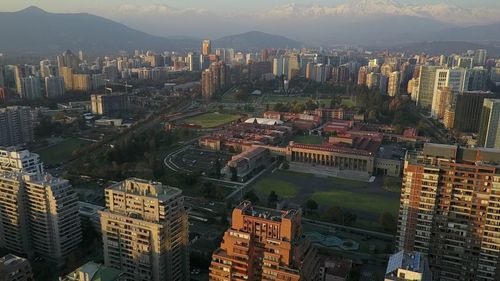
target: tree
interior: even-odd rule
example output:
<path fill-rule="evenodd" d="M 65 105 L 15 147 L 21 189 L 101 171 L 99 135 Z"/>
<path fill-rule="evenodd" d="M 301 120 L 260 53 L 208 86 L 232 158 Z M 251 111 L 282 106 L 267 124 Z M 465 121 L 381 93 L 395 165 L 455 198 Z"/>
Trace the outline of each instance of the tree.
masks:
<path fill-rule="evenodd" d="M 237 170 L 236 168 L 231 166 L 230 168 L 231 176 L 231 181 L 237 181 L 238 177 L 237 174 Z"/>
<path fill-rule="evenodd" d="M 378 220 L 378 221 L 382 226 L 384 230 L 385 231 L 391 233 L 395 233 L 397 228 L 397 222 L 395 218 L 391 213 L 387 212 L 383 212 L 380 216 Z"/>
<path fill-rule="evenodd" d="M 214 162 L 215 175 L 217 179 L 220 179 L 221 175 L 221 171 L 220 173 L 221 168 L 221 164 L 219 159 L 216 159 L 215 164 Z"/>
<path fill-rule="evenodd" d="M 278 196 L 275 192 L 274 190 L 272 191 L 271 191 L 269 195 L 267 200 L 268 206 L 268 207 L 275 208 L 278 201 Z"/>
<path fill-rule="evenodd" d="M 354 224 L 357 218 L 357 215 L 353 213 L 349 212 L 345 211 L 347 212 L 344 212 L 343 223 L 346 225 L 350 225 Z"/>
<path fill-rule="evenodd" d="M 344 215 L 344 213 L 342 209 L 336 206 L 334 206 L 327 209 L 327 210 L 324 214 L 325 219 L 332 222 L 339 223 L 343 223 Z"/>
<path fill-rule="evenodd" d="M 282 169 L 287 170 L 290 168 L 289 165 L 288 161 L 284 161 L 282 164 Z"/>
<path fill-rule="evenodd" d="M 306 208 L 310 211 L 314 211 L 318 209 L 318 205 L 317 202 L 312 199 L 310 199 L 306 201 Z"/>
<path fill-rule="evenodd" d="M 259 199 L 257 195 L 252 191 L 248 191 L 248 192 L 244 194 L 243 199 L 248 200 L 255 204 L 257 204 L 259 201 Z"/>

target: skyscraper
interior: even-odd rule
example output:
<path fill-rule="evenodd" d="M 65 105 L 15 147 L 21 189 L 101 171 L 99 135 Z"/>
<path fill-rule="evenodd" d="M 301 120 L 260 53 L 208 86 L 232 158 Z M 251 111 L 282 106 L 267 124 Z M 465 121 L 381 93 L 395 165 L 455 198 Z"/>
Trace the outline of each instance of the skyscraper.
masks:
<path fill-rule="evenodd" d="M 210 67 L 202 72 L 202 96 L 207 99 L 211 99 L 217 92 L 226 88 L 230 84 L 229 78 L 229 74 L 227 65 L 223 62 L 211 63 Z"/>
<path fill-rule="evenodd" d="M 260 210 L 252 206 L 250 202 L 244 201 L 233 210 L 231 226 L 225 233 L 220 248 L 214 251 L 210 267 L 209 280 L 218 281 L 255 280 L 279 280 L 300 281 L 319 280 L 319 260 L 315 250 L 307 239 L 302 238 L 301 214 L 298 210 L 278 211 Z"/>
<path fill-rule="evenodd" d="M 41 90 L 40 81 L 38 77 L 30 76 L 29 77 L 25 77 L 21 78 L 21 98 L 30 100 L 33 99 L 38 99 L 42 97 Z"/>
<path fill-rule="evenodd" d="M 189 69 L 189 71 L 200 71 L 200 56 L 195 53 L 190 52 L 187 57 Z"/>
<path fill-rule="evenodd" d="M 30 107 L 16 106 L 11 106 L 13 107 L 0 108 L 0 146 L 4 146 L 19 145 L 24 143 L 28 143 L 32 141 L 34 137 L 32 120 L 31 111 Z"/>
<path fill-rule="evenodd" d="M 78 197 L 67 180 L 56 178 L 44 173 L 38 156 L 27 151 L 0 150 L 0 204 L 3 210 L 0 214 L 1 225 L 0 230 L 0 246 L 13 251 L 30 255 L 37 254 L 61 263 L 66 256 L 76 248 L 81 241 L 80 219 L 78 213 Z"/>
<path fill-rule="evenodd" d="M 59 97 L 63 96 L 65 92 L 64 85 L 64 80 L 63 78 L 50 75 L 49 77 L 45 77 L 45 96 L 48 98 L 52 98 Z"/>
<path fill-rule="evenodd" d="M 436 74 L 438 67 L 434 66 L 420 66 L 419 75 L 418 93 L 416 96 L 416 101 L 417 105 L 423 108 L 430 109 L 432 105 L 432 101 L 435 87 Z"/>
<path fill-rule="evenodd" d="M 475 49 L 473 61 L 474 66 L 484 66 L 486 62 L 487 52 L 485 49 L 477 49 L 476 51 Z"/>
<path fill-rule="evenodd" d="M 454 120 L 452 128 L 460 132 L 465 132 L 476 133 L 479 131 L 481 114 L 483 109 L 483 103 L 485 98 L 489 98 L 494 95 L 490 92 L 470 92 L 461 92 L 456 95 L 455 100 L 452 105 L 452 109 L 454 113 Z"/>
<path fill-rule="evenodd" d="M 482 147 L 491 148 L 495 148 L 500 149 L 500 99 L 484 99 L 482 112 L 480 122 L 479 137 L 478 144 Z"/>
<path fill-rule="evenodd" d="M 498 249 L 499 249 L 498 230 L 500 195 L 500 168 L 499 164 L 500 150 L 459 148 L 458 146 L 426 143 L 422 151 L 408 153 L 405 160 L 405 167 L 399 214 L 397 245 L 399 250 L 422 252 L 428 256 L 434 280 L 451 281 L 462 281 L 477 280 L 492 281 L 497 280 L 500 272 Z"/>
<path fill-rule="evenodd" d="M 358 79 L 357 84 L 361 86 L 366 86 L 367 84 L 367 80 L 368 68 L 365 66 L 361 66 L 358 72 Z"/>
<path fill-rule="evenodd" d="M 189 280 L 188 226 L 187 215 L 181 190 L 173 187 L 163 185 L 160 183 L 132 178 L 115 184 L 105 189 L 106 205 L 106 210 L 100 212 L 101 229 L 104 248 L 104 260 L 106 266 L 122 270 L 128 280 L 142 280 L 161 281 L 165 280 L 180 281 Z"/>
<path fill-rule="evenodd" d="M 201 55 L 206 56 L 210 55 L 211 53 L 211 41 L 207 39 L 206 39 L 202 41 L 202 44 Z"/>
<path fill-rule="evenodd" d="M 392 97 L 398 96 L 400 92 L 400 84 L 401 80 L 400 73 L 399 71 L 394 71 L 389 74 L 387 91 L 388 95 Z"/>

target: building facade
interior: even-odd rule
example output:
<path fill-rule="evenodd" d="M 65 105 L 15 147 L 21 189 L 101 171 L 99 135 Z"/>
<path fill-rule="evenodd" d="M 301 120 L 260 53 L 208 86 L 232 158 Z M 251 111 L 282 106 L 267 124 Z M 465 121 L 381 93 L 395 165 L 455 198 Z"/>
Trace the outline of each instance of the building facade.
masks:
<path fill-rule="evenodd" d="M 244 201 L 233 210 L 231 227 L 224 234 L 223 241 L 218 249 L 213 252 L 208 280 L 215 281 L 258 280 L 282 280 L 297 281 L 320 280 L 320 266 L 319 259 L 311 243 L 302 236 L 301 214 L 298 210 L 278 211 L 273 212 L 254 208 L 249 201 Z"/>
<path fill-rule="evenodd" d="M 20 106 L 11 106 L 13 107 L 0 108 L 0 146 L 20 145 L 20 144 L 32 142 L 34 138 L 33 126 L 32 121 L 32 116 L 30 107 Z"/>
<path fill-rule="evenodd" d="M 422 151 L 407 154 L 401 197 L 396 246 L 400 250 L 421 252 L 429 257 L 429 263 L 435 280 L 449 281 L 454 280 L 463 280 L 492 281 L 497 280 L 500 272 L 499 261 L 500 242 L 498 238 L 498 226 L 500 219 L 500 164 L 499 166 L 500 150 L 488 149 L 471 149 L 439 144 L 425 144 Z"/>
<path fill-rule="evenodd" d="M 487 148 L 495 148 L 500 149 L 500 99 L 485 99 L 483 103 L 483 107 L 480 122 L 479 134 L 479 138 L 478 142 L 480 146 Z"/>
<path fill-rule="evenodd" d="M 164 186 L 160 183 L 132 178 L 108 187 L 105 191 L 106 203 L 106 210 L 100 212 L 101 229 L 104 248 L 104 260 L 106 266 L 124 271 L 125 280 L 150 281 L 170 280 L 175 281 L 189 280 L 188 226 L 187 215 L 181 190 L 173 187 Z"/>

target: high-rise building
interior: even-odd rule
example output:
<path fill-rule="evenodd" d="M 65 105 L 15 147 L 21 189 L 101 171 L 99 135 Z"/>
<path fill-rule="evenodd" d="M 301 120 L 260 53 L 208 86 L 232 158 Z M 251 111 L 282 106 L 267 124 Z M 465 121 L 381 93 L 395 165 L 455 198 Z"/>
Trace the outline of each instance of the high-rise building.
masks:
<path fill-rule="evenodd" d="M 400 72 L 398 71 L 394 71 L 389 74 L 387 92 L 387 94 L 392 97 L 398 96 L 400 92 L 400 79 L 401 81 Z"/>
<path fill-rule="evenodd" d="M 79 213 L 78 196 L 67 180 L 46 175 L 35 175 L 23 176 L 23 183 L 26 197 L 25 202 L 28 202 L 28 211 L 29 225 L 31 236 L 31 245 L 34 252 L 45 257 L 56 260 L 59 262 L 64 262 L 64 257 L 68 256 L 80 244 L 82 237 Z"/>
<path fill-rule="evenodd" d="M 366 86 L 370 89 L 374 89 L 379 87 L 379 79 L 380 75 L 377 73 L 370 72 L 372 73 L 368 73 L 366 79 Z"/>
<path fill-rule="evenodd" d="M 75 91 L 81 91 L 86 92 L 90 91 L 92 86 L 91 75 L 89 74 L 73 74 L 72 78 L 73 82 L 72 81 L 73 87 L 71 88 Z"/>
<path fill-rule="evenodd" d="M 500 248 L 500 242 L 497 238 L 498 230 L 500 195 L 500 150 L 462 148 L 458 146 L 426 143 L 422 151 L 410 152 L 406 155 L 398 225 L 397 246 L 399 250 L 420 252 L 428 256 L 434 280 L 451 281 L 464 281 L 475 280 L 492 281 L 497 280 L 500 272 L 498 249 Z"/>
<path fill-rule="evenodd" d="M 487 98 L 489 99 L 484 99 L 482 112 L 480 121 L 479 134 L 479 138 L 478 143 L 481 147 L 490 148 L 495 148 L 500 149 L 500 99 L 491 99 Z"/>
<path fill-rule="evenodd" d="M 181 190 L 173 187 L 165 186 L 160 183 L 131 178 L 106 188 L 105 192 L 106 202 L 106 210 L 100 212 L 101 229 L 104 248 L 104 260 L 106 266 L 122 270 L 127 280 L 152 281 L 168 280 L 177 281 L 189 280 L 188 226 L 187 215 Z"/>
<path fill-rule="evenodd" d="M 48 77 L 54 74 L 52 73 L 51 68 L 51 64 L 50 60 L 47 59 L 45 60 L 40 61 L 40 77 L 43 78 Z"/>
<path fill-rule="evenodd" d="M 66 256 L 76 248 L 81 241 L 80 219 L 78 213 L 78 198 L 68 181 L 53 177 L 47 174 L 43 174 L 42 164 L 38 162 L 38 156 L 25 151 L 2 150 L 0 158 L 0 205 L 3 206 L 4 211 L 0 213 L 0 246 L 12 251 L 29 255 L 37 254 L 61 263 Z"/>
<path fill-rule="evenodd" d="M 485 49 L 477 49 L 479 50 L 475 50 L 474 55 L 473 62 L 474 66 L 484 66 L 486 62 L 487 52 Z"/>
<path fill-rule="evenodd" d="M 486 68 L 482 67 L 474 67 L 467 72 L 471 73 L 469 75 L 468 89 L 471 91 L 483 91 L 487 89 L 488 72 Z"/>
<path fill-rule="evenodd" d="M 34 278 L 30 263 L 27 259 L 23 258 L 10 254 L 7 255 L 0 258 L 0 281 L 33 281 Z"/>
<path fill-rule="evenodd" d="M 252 206 L 250 202 L 244 201 L 233 210 L 231 226 L 224 234 L 222 243 L 218 249 L 214 251 L 210 267 L 209 280 L 218 281 L 255 280 L 281 280 L 298 281 L 319 280 L 319 260 L 315 250 L 309 241 L 302 236 L 301 214 L 298 210 L 278 211 L 260 210 Z"/>
<path fill-rule="evenodd" d="M 423 108 L 430 109 L 432 105 L 433 96 L 435 87 L 436 74 L 438 67 L 434 66 L 420 66 L 419 74 L 418 93 L 416 96 L 416 101 L 417 105 Z"/>
<path fill-rule="evenodd" d="M 202 44 L 201 55 L 206 56 L 210 55 L 211 53 L 211 41 L 207 39 L 206 39 L 202 41 Z"/>
<path fill-rule="evenodd" d="M 18 145 L 31 142 L 33 141 L 34 136 L 32 120 L 31 111 L 30 107 L 18 106 L 11 106 L 13 107 L 0 108 L 0 146 L 5 146 Z"/>
<path fill-rule="evenodd" d="M 440 119 L 440 120 L 444 118 L 444 114 L 446 109 L 452 104 L 453 100 L 453 92 L 450 87 L 442 87 L 444 88 L 437 89 L 437 90 L 434 94 L 432 107 L 431 112 L 433 118 Z"/>
<path fill-rule="evenodd" d="M 98 115 L 112 116 L 121 114 L 126 112 L 129 108 L 130 104 L 129 100 L 129 96 L 127 93 L 123 93 L 115 92 L 117 93 L 105 94 L 95 94 L 91 95 L 91 113 Z"/>
<path fill-rule="evenodd" d="M 490 70 L 490 80 L 498 86 L 500 83 L 500 67 L 492 67 Z"/>
<path fill-rule="evenodd" d="M 188 53 L 187 59 L 188 61 L 189 71 L 200 71 L 200 62 L 199 60 L 200 56 L 194 53 Z"/>
<path fill-rule="evenodd" d="M 202 96 L 207 99 L 211 99 L 215 94 L 221 90 L 225 89 L 230 83 L 229 79 L 229 75 L 228 66 L 223 62 L 217 62 L 211 64 L 209 68 L 202 72 Z"/>
<path fill-rule="evenodd" d="M 70 91 L 73 90 L 73 69 L 69 67 L 61 67 L 59 70 L 59 76 L 63 78 L 64 80 L 65 89 L 66 91 Z"/>
<path fill-rule="evenodd" d="M 48 98 L 62 97 L 65 93 L 64 83 L 64 79 L 63 78 L 50 75 L 49 77 L 45 77 L 45 96 Z"/>
<path fill-rule="evenodd" d="M 460 68 L 471 69 L 473 66 L 473 58 L 471 57 L 465 57 L 461 56 L 460 58 L 459 56 L 456 66 Z"/>
<path fill-rule="evenodd" d="M 23 172 L 41 174 L 44 172 L 43 165 L 38 154 L 32 153 L 27 150 L 20 150 L 15 147 L 0 147 L 0 172 Z"/>
<path fill-rule="evenodd" d="M 30 76 L 29 77 L 25 77 L 21 78 L 21 98 L 30 100 L 33 99 L 38 99 L 42 97 L 41 91 L 40 80 L 38 77 Z"/>
<path fill-rule="evenodd" d="M 467 91 L 465 92 L 461 92 L 456 95 L 455 100 L 452 104 L 450 111 L 454 113 L 453 118 L 452 128 L 457 131 L 462 132 L 476 133 L 479 131 L 481 114 L 482 112 L 484 99 L 492 97 L 494 95 L 490 92 L 471 92 Z"/>
<path fill-rule="evenodd" d="M 390 256 L 384 279 L 384 281 L 432 281 L 432 274 L 429 268 L 428 260 L 426 256 L 419 252 L 406 252 L 402 250 Z"/>
<path fill-rule="evenodd" d="M 289 54 L 288 60 L 287 79 L 291 80 L 292 79 L 300 74 L 299 56 L 296 54 L 291 54 L 290 56 Z"/>
<path fill-rule="evenodd" d="M 365 66 L 361 66 L 358 72 L 358 80 L 357 84 L 363 86 L 367 85 L 367 80 L 368 68 Z"/>

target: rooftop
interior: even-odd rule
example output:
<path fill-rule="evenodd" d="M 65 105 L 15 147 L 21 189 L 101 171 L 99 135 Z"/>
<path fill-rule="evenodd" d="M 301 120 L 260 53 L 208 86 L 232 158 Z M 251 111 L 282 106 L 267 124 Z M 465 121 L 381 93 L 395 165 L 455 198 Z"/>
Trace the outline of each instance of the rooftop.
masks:
<path fill-rule="evenodd" d="M 134 178 L 129 178 L 125 180 L 114 184 L 108 187 L 107 189 L 121 192 L 130 193 L 138 195 L 150 197 L 157 198 L 161 200 L 167 200 L 171 197 L 181 195 L 182 191 L 180 189 L 170 186 L 166 186 L 161 183 L 142 179 Z"/>
<path fill-rule="evenodd" d="M 284 211 L 280 211 L 272 209 L 254 207 L 250 201 L 243 201 L 234 209 L 238 209 L 242 210 L 243 214 L 249 216 L 256 217 L 268 220 L 277 221 L 281 221 L 283 218 L 290 219 L 294 217 L 299 214 L 299 211 L 295 209 L 292 209 Z"/>

